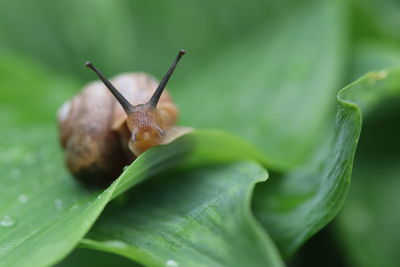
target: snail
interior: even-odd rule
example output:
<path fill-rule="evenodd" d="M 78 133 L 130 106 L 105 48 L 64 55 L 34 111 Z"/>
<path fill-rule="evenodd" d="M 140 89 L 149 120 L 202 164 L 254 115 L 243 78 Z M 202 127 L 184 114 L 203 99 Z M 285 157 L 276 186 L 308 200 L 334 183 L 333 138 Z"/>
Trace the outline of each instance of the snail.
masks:
<path fill-rule="evenodd" d="M 79 180 L 88 186 L 107 186 L 121 174 L 125 166 L 131 163 L 141 154 L 152 146 L 168 143 L 191 130 L 190 128 L 175 126 L 178 116 L 178 110 L 171 97 L 165 88 L 181 57 L 185 54 L 185 50 L 180 50 L 177 56 L 158 86 L 154 77 L 144 73 L 128 73 L 119 75 L 109 81 L 91 62 L 85 62 L 86 66 L 95 72 L 98 77 L 103 83 L 99 81 L 90 83 L 83 88 L 81 92 L 65 103 L 60 107 L 57 114 L 61 145 L 64 150 L 66 164 L 71 173 Z"/>

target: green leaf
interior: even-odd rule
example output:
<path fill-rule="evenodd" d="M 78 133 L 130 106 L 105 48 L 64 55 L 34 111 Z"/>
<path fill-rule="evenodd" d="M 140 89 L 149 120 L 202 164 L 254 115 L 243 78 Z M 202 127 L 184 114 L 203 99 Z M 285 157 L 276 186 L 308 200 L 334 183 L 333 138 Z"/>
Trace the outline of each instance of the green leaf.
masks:
<path fill-rule="evenodd" d="M 3 129 L 1 133 L 1 167 L 2 172 L 0 202 L 3 203 L 0 209 L 0 266 L 31 266 L 33 262 L 38 266 L 48 265 L 59 260 L 71 250 L 91 225 L 110 197 L 111 191 L 103 192 L 102 199 L 96 200 L 97 194 L 86 191 L 83 187 L 75 183 L 65 171 L 54 133 L 54 128 L 34 129 L 27 127 L 25 132 L 13 130 L 6 131 Z"/>
<path fill-rule="evenodd" d="M 395 70 L 371 73 L 343 89 L 338 93 L 338 109 L 336 119 L 336 133 L 332 144 L 328 146 L 322 146 L 320 151 L 308 166 L 274 179 L 272 183 L 263 185 L 256 189 L 255 206 L 255 213 L 276 242 L 281 251 L 286 257 L 290 255 L 307 239 L 323 227 L 336 215 L 344 200 L 349 187 L 354 155 L 361 128 L 361 110 L 366 114 L 383 99 L 388 99 L 397 94 L 400 88 L 400 70 Z"/>
<path fill-rule="evenodd" d="M 394 90 L 392 96 L 385 95 L 385 90 L 376 90 L 376 97 L 381 98 L 375 108 L 370 111 L 363 124 L 363 132 L 361 136 L 357 159 L 354 165 L 354 173 L 352 179 L 352 187 L 348 198 L 334 225 L 338 232 L 337 239 L 344 247 L 343 251 L 352 266 L 397 266 L 399 262 L 398 244 L 400 243 L 400 233 L 398 229 L 400 222 L 400 215 L 396 206 L 400 199 L 400 170 L 399 166 L 400 154 L 400 143 L 398 139 L 400 135 L 400 125 L 397 123 L 400 115 L 400 84 L 393 81 L 392 85 Z"/>
<path fill-rule="evenodd" d="M 211 162 L 215 163 L 241 159 L 252 158 L 262 161 L 257 150 L 240 139 L 225 133 L 214 131 L 206 131 L 194 133 L 183 137 L 168 145 L 153 148 L 142 155 L 125 171 L 121 177 L 102 193 L 88 191 L 74 181 L 66 171 L 62 163 L 62 157 L 56 141 L 55 129 L 47 127 L 43 128 L 31 128 L 27 127 L 22 131 L 13 129 L 1 131 L 1 163 L 2 177 L 0 187 L 0 202 L 3 203 L 0 209 L 0 266 L 31 266 L 32 262 L 37 266 L 44 266 L 57 262 L 70 252 L 79 241 L 86 233 L 102 211 L 106 204 L 112 199 L 141 181 L 162 171 L 178 165 L 182 168 L 187 168 Z"/>
<path fill-rule="evenodd" d="M 51 70 L 45 68 L 33 60 L 29 60 L 13 54 L 6 54 L 0 53 L 0 106 L 2 130 L 6 128 L 26 127 L 49 122 L 55 123 L 55 119 L 56 109 L 65 101 L 70 98 L 72 94 L 79 86 L 75 80 L 58 75 Z"/>
<path fill-rule="evenodd" d="M 400 196 L 399 192 L 400 184 L 399 179 L 400 171 L 398 163 L 399 157 L 380 166 L 376 163 L 360 162 L 354 172 L 351 192 L 335 224 L 338 234 L 337 238 L 344 247 L 344 251 L 352 266 L 369 267 L 380 266 L 393 267 L 398 266 L 400 259 L 398 248 L 400 241 L 399 227 L 400 223 L 400 214 L 396 205 L 400 202 Z"/>
<path fill-rule="evenodd" d="M 98 1 L 90 0 L 83 2 L 75 0 L 64 2 L 56 2 L 49 0 L 45 0 L 35 3 L 24 0 L 17 3 L 6 0 L 0 2 L 0 29 L 4 37 L 0 42 L 0 49 L 13 52 L 39 60 L 51 68 L 64 73 L 77 74 L 81 76 L 92 77 L 90 72 L 84 67 L 83 63 L 88 60 L 92 60 L 101 65 L 102 69 L 120 72 L 125 71 L 129 65 L 135 58 L 131 56 L 134 49 L 136 37 L 132 30 L 133 22 L 129 20 L 130 14 L 125 1 Z M 17 16 L 19 23 L 14 23 Z"/>
<path fill-rule="evenodd" d="M 267 24 L 263 24 L 242 37 L 240 41 L 228 47 L 216 54 L 215 59 L 210 58 L 208 64 L 188 77 L 183 83 L 179 83 L 175 97 L 182 111 L 181 124 L 204 128 L 221 128 L 240 135 L 254 143 L 264 151 L 268 160 L 268 167 L 281 170 L 295 167 L 306 161 L 311 154 L 326 126 L 326 121 L 333 109 L 335 91 L 339 86 L 342 74 L 340 70 L 343 58 L 345 10 L 343 3 L 336 1 L 316 1 L 305 5 L 298 9 L 285 13 L 282 17 L 272 18 Z"/>
<path fill-rule="evenodd" d="M 79 249 L 75 250 L 67 257 L 60 263 L 55 265 L 57 267 L 68 267 L 72 266 L 77 267 L 87 267 L 89 262 L 91 266 L 102 267 L 116 266 L 121 267 L 133 267 L 140 266 L 129 259 L 120 256 L 116 254 L 110 253 L 106 253 L 98 250 L 84 249 Z"/>
<path fill-rule="evenodd" d="M 179 71 L 184 74 L 193 72 L 200 62 L 206 63 L 216 50 L 240 39 L 252 26 L 269 20 L 271 16 L 277 16 L 278 11 L 292 7 L 294 1 L 273 1 L 251 0 L 244 2 L 240 0 L 230 0 L 229 4 L 235 7 L 226 12 L 226 2 L 220 1 L 183 2 L 179 0 L 163 1 L 157 0 L 152 2 L 121 0 L 100 2 L 95 0 L 56 2 L 49 0 L 44 0 L 34 3 L 28 0 L 21 0 L 17 3 L 11 0 L 2 0 L 0 4 L 0 31 L 5 38 L 0 38 L 0 50 L 10 51 L 39 59 L 45 64 L 62 72 L 93 79 L 93 74 L 83 68 L 83 61 L 92 60 L 107 74 L 115 74 L 128 71 L 144 71 L 162 76 L 178 49 L 184 48 L 190 51 L 192 61 Z M 17 15 L 19 23 L 14 23 Z"/>
<path fill-rule="evenodd" d="M 353 80 L 358 78 L 368 72 L 374 71 L 378 71 L 382 69 L 392 68 L 400 66 L 400 50 L 397 45 L 390 44 L 380 41 L 369 39 L 371 40 L 363 40 L 358 42 L 355 46 L 355 51 L 353 56 L 353 60 L 352 73 Z"/>
<path fill-rule="evenodd" d="M 253 189 L 256 182 L 264 181 L 267 177 L 266 172 L 255 163 L 246 162 L 226 165 L 213 166 L 207 166 L 183 172 L 169 173 L 165 176 L 136 188 L 129 194 L 123 203 L 112 205 L 106 210 L 83 241 L 83 245 L 91 248 L 114 252 L 132 259 L 147 266 L 282 266 L 281 261 L 275 248 L 265 233 L 255 220 L 250 211 L 250 203 Z"/>
<path fill-rule="evenodd" d="M 398 15 L 400 10 L 400 6 L 398 0 L 355 0 L 353 3 L 354 8 L 353 12 L 355 33 L 357 35 L 367 35 L 372 36 L 382 41 L 388 41 L 388 37 L 396 42 L 400 41 L 400 35 L 398 29 L 400 25 L 400 19 Z"/>

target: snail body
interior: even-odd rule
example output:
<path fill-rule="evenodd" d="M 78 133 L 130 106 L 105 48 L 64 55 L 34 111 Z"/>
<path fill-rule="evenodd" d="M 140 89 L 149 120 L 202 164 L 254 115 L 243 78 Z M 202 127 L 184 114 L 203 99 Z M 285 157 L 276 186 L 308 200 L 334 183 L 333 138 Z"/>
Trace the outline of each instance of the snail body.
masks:
<path fill-rule="evenodd" d="M 159 85 L 155 78 L 145 73 L 128 73 L 119 75 L 109 81 L 88 61 L 86 66 L 93 70 L 103 82 L 92 82 L 83 88 L 81 92 L 60 107 L 57 115 L 58 119 L 61 145 L 65 151 L 65 160 L 68 168 L 74 176 L 87 185 L 104 186 L 109 184 L 122 173 L 123 167 L 132 162 L 142 153 L 152 146 L 167 143 L 190 130 L 186 128 L 174 126 L 178 117 L 178 110 L 171 97 L 164 89 L 180 58 L 185 53 L 182 49 Z"/>

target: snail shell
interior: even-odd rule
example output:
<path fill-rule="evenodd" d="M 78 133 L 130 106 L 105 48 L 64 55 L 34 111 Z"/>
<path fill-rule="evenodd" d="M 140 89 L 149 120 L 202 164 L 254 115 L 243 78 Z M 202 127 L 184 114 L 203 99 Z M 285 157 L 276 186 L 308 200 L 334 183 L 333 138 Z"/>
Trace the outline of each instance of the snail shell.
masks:
<path fill-rule="evenodd" d="M 109 82 L 91 63 L 87 63 L 88 67 L 93 69 L 103 81 L 105 85 L 100 82 L 93 82 L 84 87 L 81 92 L 60 107 L 58 114 L 58 119 L 61 144 L 65 151 L 65 158 L 66 164 L 71 173 L 86 185 L 105 186 L 109 184 L 121 174 L 124 166 L 131 163 L 138 156 L 152 146 L 169 142 L 190 131 L 190 129 L 174 126 L 178 117 L 178 110 L 171 97 L 164 89 L 177 63 L 184 52 L 180 51 L 176 60 L 160 84 L 151 76 L 144 73 L 129 73 L 118 75 Z"/>

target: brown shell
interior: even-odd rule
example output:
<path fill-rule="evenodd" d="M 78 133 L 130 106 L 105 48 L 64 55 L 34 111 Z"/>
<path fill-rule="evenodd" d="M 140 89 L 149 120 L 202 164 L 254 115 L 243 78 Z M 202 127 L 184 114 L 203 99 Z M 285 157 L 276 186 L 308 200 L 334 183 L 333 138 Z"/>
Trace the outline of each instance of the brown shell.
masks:
<path fill-rule="evenodd" d="M 121 106 L 104 85 L 99 80 L 89 84 L 83 88 L 81 92 L 59 109 L 58 116 L 61 143 L 65 151 L 65 157 L 66 163 L 71 172 L 80 180 L 86 184 L 104 186 L 109 184 L 120 175 L 124 166 L 131 163 L 142 151 L 130 151 L 128 145 L 131 135 L 127 125 L 127 116 Z M 132 105 L 142 104 L 148 101 L 159 83 L 153 77 L 143 73 L 129 73 L 116 76 L 111 81 Z M 164 143 L 181 135 L 188 130 L 176 131 L 169 131 L 176 121 L 178 116 L 178 111 L 168 92 L 164 91 L 157 105 L 156 114 L 159 124 L 167 134 L 160 143 Z"/>

